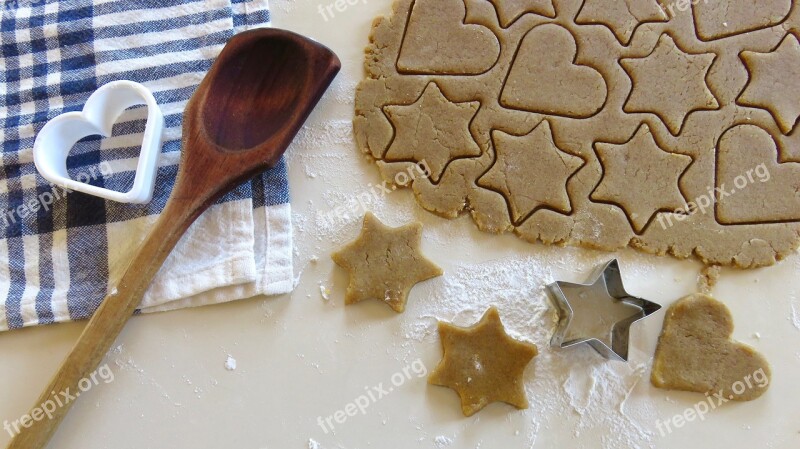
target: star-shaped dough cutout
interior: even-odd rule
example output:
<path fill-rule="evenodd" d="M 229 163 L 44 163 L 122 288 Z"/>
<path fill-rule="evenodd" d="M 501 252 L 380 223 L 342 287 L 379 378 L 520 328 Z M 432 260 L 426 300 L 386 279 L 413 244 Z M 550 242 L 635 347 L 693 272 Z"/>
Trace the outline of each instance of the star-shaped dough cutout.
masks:
<path fill-rule="evenodd" d="M 361 234 L 357 239 L 332 255 L 333 262 L 349 271 L 350 281 L 344 301 L 348 306 L 371 298 L 385 303 L 398 313 L 405 311 L 409 290 L 419 282 L 443 275 L 442 270 L 422 255 L 420 249 L 422 226 L 417 223 L 398 228 L 391 228 L 383 224 L 371 213 L 366 213 Z"/>
<path fill-rule="evenodd" d="M 519 18 L 526 14 L 531 13 L 549 18 L 555 18 L 556 12 L 552 0 L 489 0 L 494 6 L 497 13 L 500 24 L 503 28 L 507 28 Z"/>
<path fill-rule="evenodd" d="M 642 233 L 648 226 L 659 212 L 674 212 L 687 204 L 679 188 L 679 182 L 693 160 L 690 156 L 668 152 L 660 147 L 654 139 L 648 126 L 643 123 L 629 141 L 621 144 L 595 142 L 595 150 L 603 169 L 603 176 L 599 184 L 591 195 L 592 200 L 616 205 L 624 210 L 637 234 Z"/>
<path fill-rule="evenodd" d="M 549 122 L 545 119 L 527 135 L 517 136 L 496 130 L 492 132 L 492 139 L 496 153 L 496 160 L 493 166 L 477 181 L 479 185 L 499 192 L 507 199 L 512 219 L 515 223 L 520 223 L 537 210 L 544 208 L 567 214 L 572 210 L 566 186 L 571 177 L 584 165 L 583 159 L 560 150 L 555 144 Z"/>
<path fill-rule="evenodd" d="M 707 85 L 705 78 L 716 57 L 714 53 L 692 54 L 682 51 L 668 34 L 663 34 L 652 53 L 642 58 L 623 58 L 619 62 L 631 79 L 633 87 L 630 95 L 623 108 L 627 113 L 653 113 L 663 121 L 673 135 L 678 135 L 683 127 L 687 116 L 694 111 L 719 109 L 719 103 Z"/>
<path fill-rule="evenodd" d="M 385 160 L 392 162 L 412 161 L 418 163 L 426 162 L 431 169 L 431 181 L 438 183 L 448 164 L 455 159 L 480 156 L 482 151 L 470 133 L 469 127 L 480 106 L 478 101 L 459 103 L 453 103 L 443 94 L 436 83 L 432 82 L 426 88 L 423 93 L 415 103 L 408 105 L 391 105 L 384 107 L 385 113 L 395 128 L 395 136 L 386 153 Z"/>
<path fill-rule="evenodd" d="M 665 12 L 655 0 L 586 0 L 582 6 L 575 20 L 577 24 L 586 25 L 603 25 L 610 29 L 622 45 L 628 45 L 637 28 L 644 23 L 666 22 L 670 19 Z"/>
<path fill-rule="evenodd" d="M 794 128 L 800 116 L 800 43 L 795 35 L 789 33 L 775 50 L 769 53 L 762 53 L 747 51 L 741 52 L 741 57 L 750 74 L 750 79 L 744 91 L 737 100 L 737 104 L 764 109 L 770 112 L 783 133 L 789 135 Z"/>
<path fill-rule="evenodd" d="M 462 411 L 465 416 L 471 416 L 493 402 L 504 402 L 521 409 L 528 408 L 529 404 L 524 389 L 523 376 L 525 368 L 538 353 L 538 349 L 534 344 L 515 340 L 506 333 L 497 309 L 491 306 L 477 324 L 468 328 L 461 328 L 441 321 L 438 327 L 444 354 L 442 360 L 429 377 L 429 384 L 447 387 L 456 391 L 461 399 Z"/>
<path fill-rule="evenodd" d="M 552 298 L 559 312 L 559 322 L 551 340 L 551 346 L 565 348 L 586 343 L 606 358 L 613 360 L 627 361 L 628 355 L 630 325 L 660 310 L 661 305 L 631 295 L 625 291 L 618 260 L 612 260 L 603 267 L 599 275 L 590 284 L 580 284 L 558 281 L 548 287 Z"/>

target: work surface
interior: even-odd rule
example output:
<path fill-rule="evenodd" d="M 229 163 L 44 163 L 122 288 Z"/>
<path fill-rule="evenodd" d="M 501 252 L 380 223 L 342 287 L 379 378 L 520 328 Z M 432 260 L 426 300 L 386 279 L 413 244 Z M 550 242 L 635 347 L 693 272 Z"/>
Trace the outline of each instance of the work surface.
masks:
<path fill-rule="evenodd" d="M 698 419 L 675 419 L 707 400 L 703 395 L 658 390 L 649 383 L 651 362 L 665 310 L 632 327 L 630 363 L 607 362 L 587 347 L 558 351 L 548 347 L 554 316 L 543 287 L 554 280 L 585 282 L 595 268 L 616 255 L 579 249 L 529 245 L 513 237 L 481 234 L 467 217 L 450 222 L 419 209 L 409 191 L 384 193 L 376 168 L 358 154 L 352 139 L 353 92 L 362 74 L 363 51 L 374 16 L 390 12 L 389 0 L 340 3 L 340 11 L 316 0 L 272 0 L 273 24 L 311 37 L 332 47 L 342 59 L 343 70 L 288 154 L 294 210 L 296 291 L 292 295 L 247 300 L 230 304 L 134 318 L 105 361 L 110 371 L 79 399 L 49 447 L 58 448 L 230 448 L 250 449 L 273 448 L 407 448 L 656 447 L 796 448 L 800 443 L 800 301 L 799 256 L 794 256 L 771 268 L 750 271 L 724 270 L 712 294 L 730 307 L 736 323 L 735 337 L 762 352 L 772 364 L 773 378 L 768 393 L 752 403 L 723 403 Z M 536 342 L 541 353 L 526 371 L 526 387 L 531 407 L 523 411 L 495 403 L 471 418 L 463 418 L 455 392 L 427 385 L 425 374 L 435 367 L 441 356 L 436 319 L 472 324 L 494 303 L 512 334 Z M 329 253 L 357 235 L 364 210 L 351 200 L 361 195 L 380 219 L 395 227 L 416 219 L 425 225 L 423 250 L 447 274 L 412 289 L 407 311 L 400 316 L 378 302 L 344 308 L 345 272 L 332 264 Z M 15 421 L 28 410 L 84 326 L 79 323 L 18 331 L 0 335 L 0 420 Z M 701 264 L 625 251 L 617 255 L 629 292 L 666 306 L 697 289 Z M 0 432 L 0 447 L 10 440 L 6 431 Z"/>

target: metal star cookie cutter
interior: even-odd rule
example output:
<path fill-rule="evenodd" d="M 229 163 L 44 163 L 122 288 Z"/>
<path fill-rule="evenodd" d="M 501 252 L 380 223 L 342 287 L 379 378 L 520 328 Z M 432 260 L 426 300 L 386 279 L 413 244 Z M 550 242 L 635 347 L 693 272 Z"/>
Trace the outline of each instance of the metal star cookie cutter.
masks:
<path fill-rule="evenodd" d="M 631 295 L 625 291 L 618 262 L 615 258 L 605 265 L 591 284 L 578 284 L 558 281 L 548 286 L 551 298 L 558 311 L 559 321 L 551 341 L 552 347 L 567 348 L 586 343 L 607 359 L 621 361 L 628 361 L 630 326 L 635 322 L 647 317 L 661 309 L 661 305 Z"/>

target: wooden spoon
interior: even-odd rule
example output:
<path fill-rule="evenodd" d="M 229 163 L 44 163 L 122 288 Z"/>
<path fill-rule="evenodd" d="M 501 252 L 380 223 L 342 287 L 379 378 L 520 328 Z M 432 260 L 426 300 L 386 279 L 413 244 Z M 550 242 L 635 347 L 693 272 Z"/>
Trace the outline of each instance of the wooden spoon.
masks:
<path fill-rule="evenodd" d="M 189 226 L 215 201 L 244 182 L 276 164 L 342 66 L 336 55 L 328 48 L 292 32 L 276 29 L 259 29 L 238 34 L 230 40 L 187 105 L 183 130 L 183 148 L 178 176 L 170 198 L 164 210 L 128 266 L 117 286 L 96 311 L 54 378 L 41 395 L 33 410 L 61 392 L 76 393 L 81 379 L 87 378 L 98 366 L 139 304 L 156 273 Z M 70 408 L 69 403 L 53 412 L 53 418 L 34 421 L 11 441 L 9 449 L 43 449 Z"/>

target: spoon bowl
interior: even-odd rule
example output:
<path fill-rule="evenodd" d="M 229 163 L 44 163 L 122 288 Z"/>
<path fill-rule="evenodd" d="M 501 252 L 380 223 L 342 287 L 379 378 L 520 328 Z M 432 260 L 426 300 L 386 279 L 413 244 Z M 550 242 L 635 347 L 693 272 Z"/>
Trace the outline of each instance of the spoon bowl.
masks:
<path fill-rule="evenodd" d="M 220 147 L 231 150 L 245 150 L 257 147 L 282 128 L 288 111 L 292 110 L 294 105 L 303 99 L 304 93 L 292 87 L 300 80 L 317 78 L 318 74 L 313 66 L 309 64 L 301 42 L 297 42 L 293 36 L 280 35 L 275 39 L 253 39 L 246 35 L 235 38 L 239 46 L 239 53 L 222 55 L 218 69 L 209 83 L 207 95 L 202 100 L 201 123 L 211 141 Z M 271 63 L 267 65 L 261 55 L 272 55 Z"/>
<path fill-rule="evenodd" d="M 230 191 L 229 183 L 239 184 L 276 164 L 341 67 L 339 60 L 330 50 L 317 43 L 297 34 L 277 29 L 260 29 L 239 34 L 230 40 L 197 90 L 188 103 L 184 120 L 182 167 L 176 187 L 177 195 L 184 196 L 183 189 L 189 196 L 201 189 L 211 194 L 214 189 L 203 181 L 211 178 L 213 184 L 220 187 L 210 199 L 214 200 Z M 196 173 L 203 170 L 210 170 L 203 179 L 187 180 L 183 173 Z"/>

